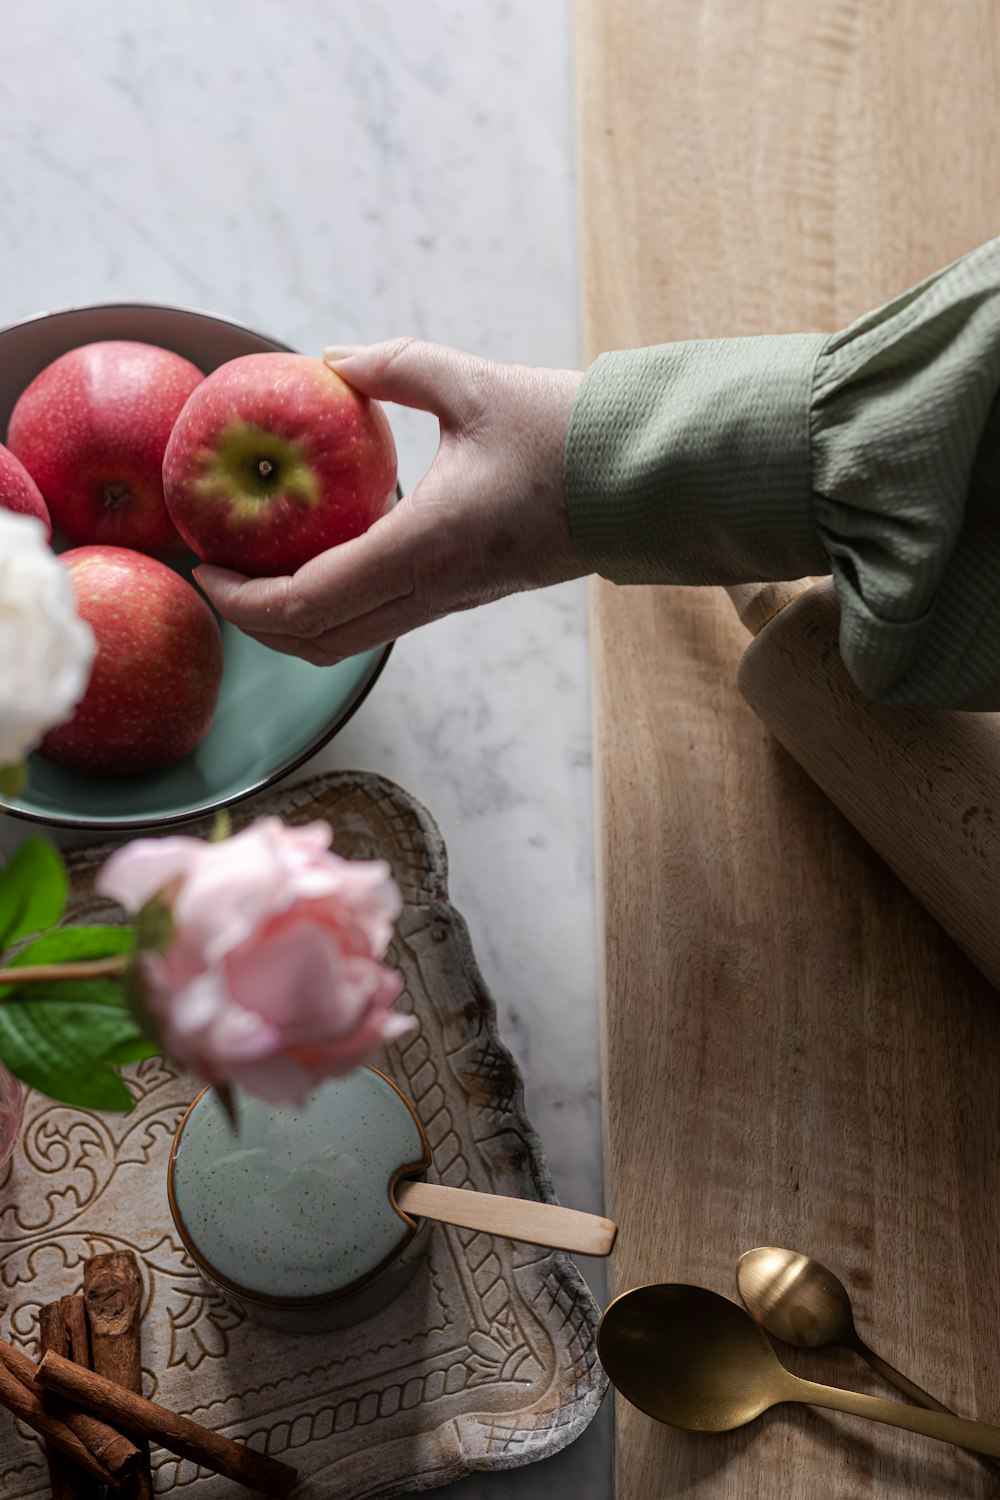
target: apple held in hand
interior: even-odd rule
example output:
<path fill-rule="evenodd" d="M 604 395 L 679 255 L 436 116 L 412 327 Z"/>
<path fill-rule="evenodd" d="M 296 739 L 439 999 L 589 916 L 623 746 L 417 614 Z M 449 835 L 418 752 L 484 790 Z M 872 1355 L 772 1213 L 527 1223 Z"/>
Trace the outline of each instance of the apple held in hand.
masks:
<path fill-rule="evenodd" d="M 212 610 L 194 587 L 165 564 L 133 550 L 97 545 L 69 550 L 59 558 L 70 574 L 80 617 L 90 625 L 98 646 L 87 690 L 72 720 L 48 732 L 38 750 L 45 758 L 74 769 L 115 774 L 132 774 L 156 769 L 193 751 L 210 727 L 222 679 L 223 655 L 221 631 Z"/>
<path fill-rule="evenodd" d="M 40 372 L 18 399 L 10 418 L 6 442 L 33 478 L 46 501 L 56 528 L 71 542 L 113 545 L 161 555 L 180 550 L 182 545 L 165 507 L 162 484 L 162 460 L 173 425 L 187 398 L 204 377 L 193 364 L 173 352 L 152 345 L 128 341 L 105 341 L 77 347 L 62 355 Z"/>
<path fill-rule="evenodd" d="M 359 535 L 390 509 L 395 493 L 397 466 L 395 445 L 386 416 L 379 405 L 354 390 L 318 359 L 294 354 L 268 353 L 242 356 L 216 369 L 189 397 L 169 440 L 163 468 L 166 503 L 175 525 L 186 542 L 203 560 L 255 576 L 289 574 L 315 555 Z"/>
<path fill-rule="evenodd" d="M 36 484 L 21 462 L 6 448 L 0 445 L 0 508 L 15 512 L 34 516 L 42 522 L 46 529 L 47 539 L 51 542 L 51 522 L 49 513 L 43 497 Z"/>

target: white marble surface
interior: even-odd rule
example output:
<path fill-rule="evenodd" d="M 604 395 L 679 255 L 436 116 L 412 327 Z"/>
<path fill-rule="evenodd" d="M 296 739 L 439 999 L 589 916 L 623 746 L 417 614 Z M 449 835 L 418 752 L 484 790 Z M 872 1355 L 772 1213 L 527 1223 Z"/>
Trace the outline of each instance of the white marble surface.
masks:
<path fill-rule="evenodd" d="M 569 0 L 368 0 L 363 6 L 336 0 L 175 0 L 166 7 L 126 0 L 37 0 L 4 26 L 4 105 L 0 123 L 0 326 L 43 309 L 104 300 L 144 300 L 197 306 L 247 322 L 311 353 L 332 341 L 367 341 L 403 333 L 433 338 L 502 360 L 564 366 L 579 363 Z M 440 824 L 450 852 L 452 897 L 468 921 L 482 970 L 498 1004 L 502 1033 L 523 1069 L 529 1113 L 542 1136 L 557 1191 L 567 1204 L 600 1211 L 602 1201 L 585 586 L 579 584 L 521 597 L 439 623 L 399 642 L 374 693 L 335 741 L 305 770 L 364 767 L 390 776 L 423 801 Z M 577 1444 L 539 1466 L 469 1478 L 446 1492 L 456 1500 L 520 1500 L 546 1492 L 557 1500 L 604 1500 L 611 1492 L 608 1405 Z M 433 455 L 437 430 L 427 418 L 392 410 L 404 488 L 412 487 Z M 601 1297 L 602 1266 L 585 1265 L 584 1272 Z"/>

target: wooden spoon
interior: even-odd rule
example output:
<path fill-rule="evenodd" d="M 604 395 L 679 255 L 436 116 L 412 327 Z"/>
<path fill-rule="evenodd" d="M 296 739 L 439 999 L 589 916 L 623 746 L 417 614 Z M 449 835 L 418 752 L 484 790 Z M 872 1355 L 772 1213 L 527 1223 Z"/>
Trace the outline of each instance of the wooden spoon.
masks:
<path fill-rule="evenodd" d="M 395 1184 L 395 1204 L 406 1216 L 427 1218 L 450 1225 L 479 1231 L 513 1240 L 590 1256 L 607 1256 L 612 1251 L 618 1227 L 610 1220 L 588 1213 L 549 1203 L 497 1195 L 408 1179 Z"/>

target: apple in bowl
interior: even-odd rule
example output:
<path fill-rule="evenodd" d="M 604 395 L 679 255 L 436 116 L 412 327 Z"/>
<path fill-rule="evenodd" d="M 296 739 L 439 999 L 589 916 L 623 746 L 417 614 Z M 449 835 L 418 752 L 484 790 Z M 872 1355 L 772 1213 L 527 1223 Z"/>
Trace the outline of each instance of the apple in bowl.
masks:
<path fill-rule="evenodd" d="M 290 574 L 311 558 L 362 533 L 390 509 L 396 496 L 397 455 L 389 423 L 379 404 L 357 392 L 317 358 L 290 353 L 260 353 L 240 357 L 217 368 L 189 395 L 170 436 L 163 462 L 164 493 L 170 517 L 185 542 L 204 561 L 256 576 Z"/>
<path fill-rule="evenodd" d="M 42 494 L 22 463 L 6 448 L 0 445 L 0 507 L 13 512 L 33 516 L 42 522 L 46 530 L 47 539 L 51 541 L 52 531 L 50 515 Z"/>
<path fill-rule="evenodd" d="M 19 396 L 8 420 L 7 445 L 33 479 L 46 502 L 55 527 L 70 544 L 107 544 L 162 556 L 181 551 L 183 545 L 167 513 L 162 488 L 162 460 L 173 425 L 190 393 L 204 379 L 201 369 L 172 350 L 133 340 L 101 340 L 70 349 L 44 367 Z"/>
<path fill-rule="evenodd" d="M 203 597 L 174 568 L 135 550 L 90 544 L 61 553 L 60 560 L 69 572 L 80 616 L 92 629 L 98 646 L 87 689 L 71 720 L 47 732 L 37 752 L 44 758 L 79 771 L 127 776 L 155 770 L 189 755 L 209 732 L 223 676 L 223 641 L 216 617 Z"/>

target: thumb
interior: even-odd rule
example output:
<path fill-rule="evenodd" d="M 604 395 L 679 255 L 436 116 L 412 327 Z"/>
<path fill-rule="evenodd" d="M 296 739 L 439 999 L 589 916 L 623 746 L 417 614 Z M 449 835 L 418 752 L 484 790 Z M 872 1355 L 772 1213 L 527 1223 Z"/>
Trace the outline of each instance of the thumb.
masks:
<path fill-rule="evenodd" d="M 324 362 L 353 387 L 367 396 L 430 412 L 449 425 L 462 425 L 478 402 L 476 371 L 485 362 L 445 346 L 407 337 L 365 346 L 332 346 L 324 351 Z"/>

